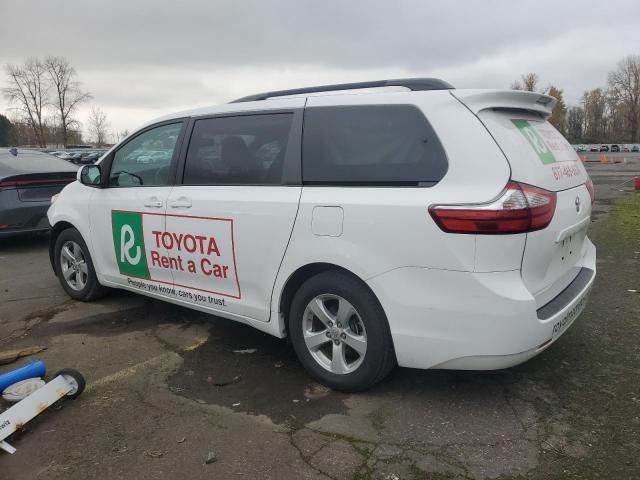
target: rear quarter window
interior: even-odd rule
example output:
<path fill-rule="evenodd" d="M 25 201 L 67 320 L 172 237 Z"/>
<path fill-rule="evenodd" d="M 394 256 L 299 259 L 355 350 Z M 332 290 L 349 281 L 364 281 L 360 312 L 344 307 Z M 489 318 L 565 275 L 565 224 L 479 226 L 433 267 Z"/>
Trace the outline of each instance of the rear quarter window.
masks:
<path fill-rule="evenodd" d="M 447 170 L 447 159 L 443 148 L 427 119 L 418 108 L 410 105 L 369 105 L 363 106 L 312 107 L 305 109 L 303 139 L 303 182 L 309 184 L 393 185 L 426 186 L 434 185 L 443 178 Z"/>

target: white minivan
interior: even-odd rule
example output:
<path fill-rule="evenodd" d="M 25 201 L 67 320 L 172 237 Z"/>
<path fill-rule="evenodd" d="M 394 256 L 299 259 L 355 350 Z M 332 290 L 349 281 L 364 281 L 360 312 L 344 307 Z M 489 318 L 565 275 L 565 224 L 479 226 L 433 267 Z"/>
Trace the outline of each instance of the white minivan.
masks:
<path fill-rule="evenodd" d="M 52 229 L 50 253 L 52 265 L 64 289 L 74 300 L 94 300 L 109 287 L 120 288 L 238 321 L 276 336 L 289 338 L 302 364 L 319 381 L 340 391 L 364 390 L 384 378 L 394 366 L 451 369 L 496 369 L 517 365 L 545 350 L 568 328 L 583 309 L 596 272 L 595 248 L 587 236 L 594 194 L 592 183 L 574 149 L 547 120 L 556 100 L 542 94 L 521 91 L 459 90 L 437 79 L 403 79 L 336 85 L 264 93 L 217 106 L 169 115 L 147 125 L 111 149 L 97 165 L 84 165 L 75 181 L 54 198 L 48 216 Z"/>

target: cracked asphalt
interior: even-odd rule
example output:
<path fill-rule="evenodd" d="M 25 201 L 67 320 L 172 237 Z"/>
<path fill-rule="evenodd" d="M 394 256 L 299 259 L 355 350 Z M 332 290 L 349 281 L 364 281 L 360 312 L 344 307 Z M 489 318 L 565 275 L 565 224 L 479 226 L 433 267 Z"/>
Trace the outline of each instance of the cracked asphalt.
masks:
<path fill-rule="evenodd" d="M 30 345 L 45 345 L 48 349 L 39 355 L 53 371 L 65 367 L 77 368 L 87 377 L 88 390 L 76 401 L 64 401 L 38 417 L 10 439 L 18 452 L 11 456 L 0 452 L 2 478 L 41 479 L 275 478 L 282 479 L 456 479 L 640 478 L 640 247 L 640 193 L 632 193 L 629 178 L 640 173 L 638 162 L 623 165 L 589 164 L 598 197 L 590 236 L 598 248 L 598 278 L 585 312 L 563 337 L 538 357 L 518 367 L 494 372 L 428 371 L 396 369 L 386 381 L 366 393 L 351 395 L 334 392 L 309 380 L 287 343 L 239 324 L 119 291 L 94 304 L 75 303 L 66 297 L 50 270 L 45 236 L 0 239 L 0 351 Z M 205 464 L 209 452 L 215 452 L 217 462 Z M 12 365 L 0 367 L 0 373 L 27 361 L 23 359 Z"/>

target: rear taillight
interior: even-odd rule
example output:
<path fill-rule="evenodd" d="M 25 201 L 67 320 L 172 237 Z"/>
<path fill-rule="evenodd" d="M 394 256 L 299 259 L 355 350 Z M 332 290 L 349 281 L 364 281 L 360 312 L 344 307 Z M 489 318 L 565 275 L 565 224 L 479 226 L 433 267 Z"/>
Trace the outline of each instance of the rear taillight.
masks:
<path fill-rule="evenodd" d="M 592 180 L 589 176 L 585 184 L 591 198 L 591 203 L 593 206 L 593 204 L 595 200 L 595 192 L 593 182 Z"/>
<path fill-rule="evenodd" d="M 18 187 L 45 186 L 49 186 L 66 185 L 74 181 L 73 179 L 43 179 L 41 180 L 16 180 L 0 181 L 0 188 L 11 187 Z"/>
<path fill-rule="evenodd" d="M 556 193 L 522 183 L 511 181 L 506 185 L 505 189 L 497 199 L 486 204 L 460 205 L 435 205 L 430 207 L 429 211 L 433 219 L 443 231 L 451 233 L 482 234 L 512 234 L 528 232 L 542 229 L 549 225 L 554 215 L 556 204 Z"/>

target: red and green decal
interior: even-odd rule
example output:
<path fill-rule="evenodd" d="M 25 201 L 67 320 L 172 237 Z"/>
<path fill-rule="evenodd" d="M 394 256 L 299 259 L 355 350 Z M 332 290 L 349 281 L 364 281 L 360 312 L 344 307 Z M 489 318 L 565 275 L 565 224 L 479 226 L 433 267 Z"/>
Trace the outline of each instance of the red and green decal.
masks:
<path fill-rule="evenodd" d="M 555 163 L 556 159 L 541 136 L 527 120 L 519 119 L 511 119 L 512 122 L 518 129 L 529 143 L 536 153 L 543 164 Z"/>
<path fill-rule="evenodd" d="M 117 263 L 121 274 L 146 279 L 151 278 L 147 264 L 143 233 L 142 214 L 134 212 L 123 212 L 112 211 L 112 231 Z"/>

